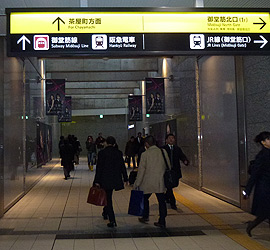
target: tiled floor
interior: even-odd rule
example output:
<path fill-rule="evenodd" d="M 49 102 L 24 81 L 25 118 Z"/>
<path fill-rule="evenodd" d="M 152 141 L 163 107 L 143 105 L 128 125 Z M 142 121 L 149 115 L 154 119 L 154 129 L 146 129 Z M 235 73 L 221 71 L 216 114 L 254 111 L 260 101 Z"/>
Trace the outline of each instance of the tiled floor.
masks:
<path fill-rule="evenodd" d="M 69 180 L 64 180 L 62 168 L 58 164 L 24 197 L 0 219 L 0 250 L 62 250 L 82 250 L 87 249 L 104 250 L 108 249 L 127 250 L 149 250 L 153 249 L 168 250 L 180 249 L 187 250 L 212 249 L 216 250 L 223 249 L 235 250 L 248 249 L 270 249 L 270 231 L 268 225 L 265 223 L 254 230 L 254 237 L 250 238 L 245 235 L 245 222 L 254 217 L 233 206 L 181 183 L 175 191 L 178 199 L 178 211 L 168 209 L 167 229 L 159 229 L 153 226 L 158 216 L 158 208 L 155 196 L 151 196 L 150 213 L 150 224 L 140 224 L 136 217 L 127 214 L 130 191 L 132 189 L 129 185 L 125 190 L 114 192 L 114 206 L 118 227 L 114 229 L 107 228 L 106 223 L 101 216 L 102 208 L 90 205 L 86 201 L 89 188 L 93 182 L 94 172 L 89 171 L 85 161 L 81 161 Z"/>

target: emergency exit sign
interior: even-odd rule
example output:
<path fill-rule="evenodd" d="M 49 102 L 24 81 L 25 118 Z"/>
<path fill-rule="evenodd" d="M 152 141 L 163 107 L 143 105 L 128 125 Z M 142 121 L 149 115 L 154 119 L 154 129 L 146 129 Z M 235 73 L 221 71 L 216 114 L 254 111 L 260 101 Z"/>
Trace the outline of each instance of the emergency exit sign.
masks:
<path fill-rule="evenodd" d="M 7 19 L 8 56 L 36 56 L 40 57 L 68 55 L 86 55 L 117 56 L 152 55 L 209 54 L 270 54 L 270 13 L 268 9 L 185 9 L 157 8 L 153 9 L 147 8 L 105 8 L 97 9 L 93 8 L 65 9 L 46 8 L 44 9 L 6 9 Z"/>

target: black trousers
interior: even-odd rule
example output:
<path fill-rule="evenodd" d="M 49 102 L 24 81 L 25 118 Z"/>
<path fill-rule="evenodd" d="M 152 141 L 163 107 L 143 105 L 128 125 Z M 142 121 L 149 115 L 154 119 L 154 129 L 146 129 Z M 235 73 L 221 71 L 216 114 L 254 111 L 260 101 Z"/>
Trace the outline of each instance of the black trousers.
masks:
<path fill-rule="evenodd" d="M 133 169 L 137 168 L 136 167 L 136 165 L 135 156 L 127 156 L 127 162 L 129 168 L 130 166 L 130 162 L 132 157 L 133 166 Z"/>
<path fill-rule="evenodd" d="M 159 223 L 165 225 L 165 219 L 167 215 L 167 209 L 165 199 L 165 194 L 163 193 L 155 193 L 156 196 L 158 200 L 159 206 Z M 151 193 L 149 194 L 144 194 L 144 207 L 143 218 L 148 219 L 149 217 L 149 199 L 152 194 Z"/>
<path fill-rule="evenodd" d="M 113 208 L 112 199 L 113 190 L 111 189 L 109 190 L 105 190 L 107 197 L 107 206 L 104 207 L 103 210 L 104 215 L 108 215 L 110 223 L 111 222 L 115 222 L 115 216 Z"/>
<path fill-rule="evenodd" d="M 166 200 L 167 201 L 169 202 L 171 206 L 176 206 L 176 201 L 175 197 L 173 193 L 173 189 L 167 189 L 165 196 Z"/>

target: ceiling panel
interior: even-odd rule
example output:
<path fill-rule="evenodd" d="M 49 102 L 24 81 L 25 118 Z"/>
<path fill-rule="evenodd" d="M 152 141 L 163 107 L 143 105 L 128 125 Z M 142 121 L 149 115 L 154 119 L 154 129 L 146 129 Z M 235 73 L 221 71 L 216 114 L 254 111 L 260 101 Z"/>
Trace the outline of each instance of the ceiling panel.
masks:
<path fill-rule="evenodd" d="M 160 0 L 135 0 L 137 1 L 131 0 L 85 0 L 45 0 L 47 1 L 41 0 L 0 0 L 0 14 L 5 14 L 5 8 L 21 8 L 44 7 L 76 7 L 85 6 L 87 2 L 88 7 L 165 7 L 163 6 L 170 7 L 195 7 L 195 0 L 166 0 L 168 1 Z"/>

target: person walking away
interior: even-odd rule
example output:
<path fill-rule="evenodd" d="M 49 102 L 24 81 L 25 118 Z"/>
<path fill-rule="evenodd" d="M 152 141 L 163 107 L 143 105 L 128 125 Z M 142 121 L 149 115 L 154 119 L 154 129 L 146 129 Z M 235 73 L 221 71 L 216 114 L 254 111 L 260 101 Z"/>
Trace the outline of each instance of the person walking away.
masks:
<path fill-rule="evenodd" d="M 86 142 L 87 155 L 88 161 L 88 166 L 91 171 L 93 171 L 94 160 L 96 153 L 96 146 L 95 144 L 92 136 L 88 136 Z"/>
<path fill-rule="evenodd" d="M 142 137 L 142 133 L 140 132 L 138 132 L 138 134 L 135 140 L 135 141 L 137 145 L 136 153 L 137 155 L 137 166 L 139 166 L 140 158 L 141 158 L 141 154 L 145 151 L 144 144 L 144 138 Z"/>
<path fill-rule="evenodd" d="M 166 137 L 166 145 L 163 147 L 166 151 L 169 157 L 172 169 L 176 172 L 178 179 L 182 178 L 181 168 L 180 161 L 182 161 L 187 167 L 189 164 L 189 162 L 186 156 L 183 152 L 181 148 L 178 146 L 176 144 L 175 136 L 172 134 L 168 134 Z M 172 189 L 167 189 L 166 194 L 166 201 L 168 204 L 169 202 L 172 209 L 177 210 L 176 201 L 175 197 L 173 193 L 173 189 L 171 188 Z"/>
<path fill-rule="evenodd" d="M 95 144 L 96 142 L 97 152 L 98 154 L 100 150 L 101 151 L 104 147 L 104 144 L 105 140 L 102 136 L 102 133 L 99 133 L 97 138 L 96 139 Z"/>
<path fill-rule="evenodd" d="M 258 134 L 254 139 L 255 143 L 260 144 L 262 148 L 260 152 L 256 156 L 253 166 L 250 173 L 251 175 L 248 181 L 245 189 L 243 193 L 245 199 L 249 198 L 252 191 L 253 187 L 255 187 L 254 192 L 254 196 L 252 206 L 252 214 L 256 216 L 256 217 L 253 221 L 249 221 L 246 230 L 247 234 L 252 237 L 251 231 L 262 222 L 266 219 L 270 219 L 270 132 L 265 131 Z"/>
<path fill-rule="evenodd" d="M 79 159 L 80 153 L 82 150 L 80 142 L 77 137 L 74 137 L 74 153 L 75 151 L 74 157 L 74 161 L 77 166 L 79 163 Z"/>
<path fill-rule="evenodd" d="M 166 164 L 163 157 L 161 150 L 163 150 L 169 166 L 170 167 L 169 159 L 166 151 L 157 147 L 155 138 L 153 136 L 149 136 L 145 138 L 145 146 L 147 150 L 141 155 L 141 159 L 140 164 L 138 171 L 137 178 L 134 184 L 134 189 L 138 188 L 144 192 L 144 208 L 143 217 L 139 218 L 139 222 L 143 223 L 147 223 L 149 220 L 149 199 L 153 192 L 155 194 L 159 204 L 159 218 L 158 222 L 155 222 L 154 225 L 161 228 L 166 228 L 166 223 L 165 219 L 167 215 L 167 211 L 165 199 L 165 192 L 166 190 L 164 182 L 164 175 L 166 168 Z"/>
<path fill-rule="evenodd" d="M 110 222 L 106 225 L 112 228 L 117 226 L 114 213 L 112 199 L 113 190 L 117 191 L 124 189 L 124 182 L 127 183 L 128 179 L 126 168 L 124 163 L 123 156 L 122 152 L 115 147 L 116 141 L 114 137 L 110 136 L 106 139 L 107 146 L 102 150 L 98 153 L 98 157 L 95 176 L 93 185 L 99 186 L 105 190 L 107 197 L 107 206 L 104 207 L 102 215 L 104 219 L 110 218 L 109 219 Z"/>
<path fill-rule="evenodd" d="M 59 153 L 61 160 L 61 166 L 63 166 L 62 161 L 60 150 L 61 147 L 64 143 L 64 136 L 60 136 L 60 139 L 58 145 Z"/>
<path fill-rule="evenodd" d="M 66 181 L 69 176 L 70 178 L 70 170 L 71 172 L 74 168 L 73 164 L 74 154 L 73 147 L 70 143 L 68 139 L 64 139 L 64 143 L 60 146 L 60 156 L 62 160 L 63 167 L 65 179 Z"/>
<path fill-rule="evenodd" d="M 128 169 L 129 167 L 130 169 L 130 163 L 132 157 L 133 166 L 133 170 L 135 170 L 136 166 L 135 156 L 136 154 L 137 144 L 136 144 L 134 136 L 131 136 L 130 140 L 126 143 L 125 151 L 125 155 L 127 158 Z"/>

